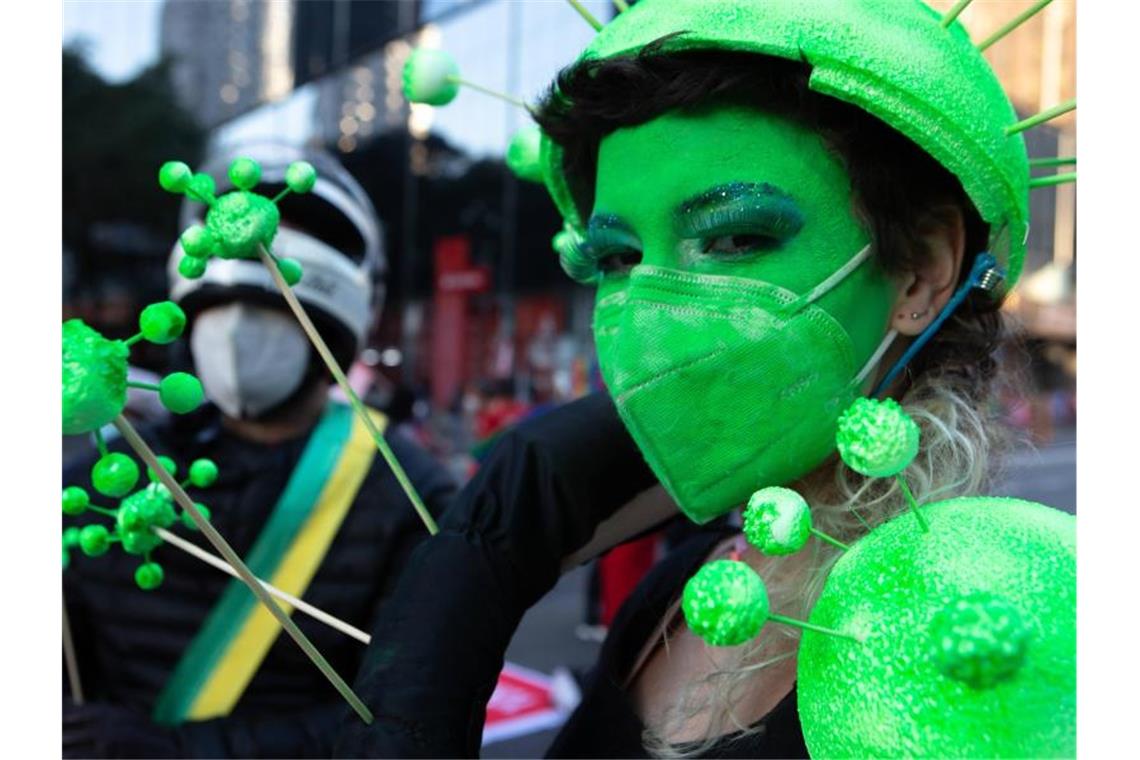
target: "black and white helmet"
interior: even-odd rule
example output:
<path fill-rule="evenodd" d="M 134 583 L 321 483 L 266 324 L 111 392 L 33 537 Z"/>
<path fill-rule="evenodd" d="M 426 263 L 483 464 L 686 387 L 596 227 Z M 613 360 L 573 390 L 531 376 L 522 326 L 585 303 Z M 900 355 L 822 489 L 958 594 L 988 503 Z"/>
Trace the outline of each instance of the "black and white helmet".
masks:
<path fill-rule="evenodd" d="M 293 288 L 338 360 L 346 369 L 363 346 L 375 315 L 382 306 L 387 262 L 384 254 L 381 224 L 365 191 L 334 157 L 327 152 L 275 143 L 253 143 L 234 146 L 211 156 L 199 170 L 214 177 L 219 195 L 234 188 L 226 173 L 232 160 L 241 156 L 253 159 L 261 165 L 261 181 L 253 192 L 272 197 L 285 188 L 285 171 L 293 161 L 306 160 L 317 169 L 317 180 L 310 194 L 288 194 L 278 203 L 282 220 L 271 250 L 278 256 L 295 259 L 303 266 L 304 278 Z M 196 315 L 208 307 L 236 300 L 253 301 L 284 308 L 284 302 L 268 272 L 259 261 L 239 259 L 213 259 L 199 279 L 187 279 L 177 271 L 183 250 L 175 242 L 168 264 L 172 299 L 183 307 L 192 323 Z M 185 200 L 182 207 L 180 230 L 202 220 L 207 209 L 203 204 Z"/>

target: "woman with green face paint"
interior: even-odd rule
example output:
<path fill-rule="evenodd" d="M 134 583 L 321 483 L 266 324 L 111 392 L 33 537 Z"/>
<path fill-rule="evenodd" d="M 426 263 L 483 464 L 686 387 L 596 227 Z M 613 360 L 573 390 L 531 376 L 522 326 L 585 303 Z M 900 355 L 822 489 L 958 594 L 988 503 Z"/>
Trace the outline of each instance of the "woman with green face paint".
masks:
<path fill-rule="evenodd" d="M 370 728 L 347 725 L 340 751 L 360 755 L 475 754 L 483 710 L 505 647 L 523 611 L 548 587 L 558 559 L 581 547 L 605 519 L 645 484 L 641 455 L 682 513 L 707 527 L 654 570 L 618 615 L 578 709 L 549 752 L 554 756 L 806 756 L 795 700 L 797 631 L 768 625 L 756 639 L 738 647 L 712 649 L 690 632 L 678 610 L 682 586 L 704 562 L 733 553 L 756 569 L 767 584 L 772 612 L 805 619 L 839 551 L 826 543 L 791 556 L 760 557 L 711 518 L 737 510 L 762 486 L 792 485 L 811 502 L 815 527 L 847 544 L 907 508 L 895 481 L 857 478 L 833 456 L 836 419 L 854 398 L 868 393 L 951 300 L 992 236 L 956 177 L 915 144 L 861 109 L 813 91 L 809 65 L 747 53 L 701 50 L 671 51 L 652 44 L 632 54 L 586 60 L 565 71 L 536 115 L 551 145 L 558 148 L 562 179 L 584 234 L 559 250 L 568 273 L 598 286 L 594 332 L 603 376 L 635 450 L 598 400 L 570 411 L 580 416 L 522 430 L 462 494 L 434 537 L 413 556 L 379 630 L 358 686 L 379 720 Z M 1001 327 L 998 303 L 985 292 L 972 292 L 887 390 L 922 427 L 923 449 L 906 473 L 919 501 L 981 491 L 1000 444 L 1000 429 L 989 416 Z"/>

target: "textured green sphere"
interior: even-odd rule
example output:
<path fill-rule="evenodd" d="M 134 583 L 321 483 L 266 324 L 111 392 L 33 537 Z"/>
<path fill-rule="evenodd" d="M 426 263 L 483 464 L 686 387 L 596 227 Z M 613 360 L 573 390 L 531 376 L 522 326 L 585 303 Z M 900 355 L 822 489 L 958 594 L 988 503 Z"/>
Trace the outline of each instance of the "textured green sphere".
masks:
<path fill-rule="evenodd" d="M 126 403 L 127 359 L 129 351 L 124 342 L 108 340 L 79 319 L 70 319 L 62 325 L 62 387 L 63 435 L 75 435 L 93 431 L 112 421 L 122 410 Z"/>
<path fill-rule="evenodd" d="M 278 269 L 286 283 L 291 287 L 297 284 L 301 281 L 303 274 L 303 269 L 301 263 L 293 258 L 283 257 L 277 260 L 277 265 Z"/>
<path fill-rule="evenodd" d="M 178 520 L 172 501 L 165 492 L 152 487 L 148 487 L 124 499 L 118 511 L 116 520 L 117 532 L 122 541 L 123 548 L 128 554 L 142 555 L 160 545 L 163 541 L 151 529 L 155 527 L 169 528 Z"/>
<path fill-rule="evenodd" d="M 218 243 L 218 254 L 224 258 L 235 258 L 258 259 L 258 245 L 269 247 L 277 231 L 280 218 L 278 207 L 269 199 L 256 193 L 238 190 L 224 195 L 215 202 L 206 215 L 206 228 L 209 234 Z"/>
<path fill-rule="evenodd" d="M 210 175 L 203 173 L 198 173 L 193 175 L 188 184 L 187 188 L 187 192 L 203 202 L 208 198 L 213 196 L 216 191 L 216 185 L 213 179 Z"/>
<path fill-rule="evenodd" d="M 204 399 L 204 391 L 200 381 L 192 375 L 184 372 L 176 372 L 168 375 L 161 380 L 159 388 L 160 401 L 167 409 L 176 414 L 185 414 L 199 407 Z"/>
<path fill-rule="evenodd" d="M 80 542 L 81 528 L 73 526 L 64 530 L 62 535 L 63 545 L 68 548 L 78 546 Z"/>
<path fill-rule="evenodd" d="M 405 98 L 414 103 L 423 103 L 435 106 L 443 106 L 454 100 L 459 91 L 459 68 L 453 57 L 444 51 L 419 48 L 413 51 L 405 63 L 402 74 L 402 87 Z"/>
<path fill-rule="evenodd" d="M 543 179 L 540 161 L 541 129 L 536 125 L 528 125 L 515 132 L 510 141 L 506 156 L 506 163 L 513 173 L 520 178 L 532 182 L 541 183 Z"/>
<path fill-rule="evenodd" d="M 812 525 L 811 512 L 806 502 L 800 494 L 791 489 L 780 487 L 768 487 L 757 491 L 752 495 L 744 512 L 744 535 L 751 544 L 766 555 L 785 555 L 797 552 L 808 542 Z"/>
<path fill-rule="evenodd" d="M 911 516 L 903 513 L 865 536 L 837 561 L 810 616 L 810 623 L 863 635 L 864 643 L 805 631 L 799 651 L 797 697 L 805 739 L 812 757 L 1071 757 L 1075 755 L 1076 679 L 1076 607 L 1075 521 L 1072 516 L 1032 502 L 998 497 L 966 497 L 930 504 L 922 509 L 931 526 L 926 534 Z M 945 673 L 946 659 L 937 652 L 949 630 L 957 641 L 991 639 L 1024 647 L 1024 660 L 1016 670 L 984 689 Z M 982 605 L 994 619 L 971 625 L 969 614 L 945 618 L 947 608 L 963 599 Z M 958 660 L 963 672 L 1006 667 L 990 656 L 987 663 Z M 1030 630 L 1023 640 L 1015 621 L 1002 622 L 1003 609 L 1014 609 Z M 993 595 L 1000 595 L 1000 605 L 988 606 Z"/>
<path fill-rule="evenodd" d="M 214 484 L 218 477 L 219 472 L 217 464 L 210 459 L 203 458 L 192 461 L 189 470 L 189 478 L 192 485 L 201 488 L 206 488 Z"/>
<path fill-rule="evenodd" d="M 988 593 L 979 593 L 958 599 L 948 605 L 937 615 L 932 625 L 931 645 L 933 655 L 941 671 L 947 676 L 961 681 L 976 689 L 985 689 L 1013 677 L 1023 664 L 1032 630 L 1016 607 L 997 595 Z"/>
<path fill-rule="evenodd" d="M 184 510 L 182 513 L 181 518 L 183 525 L 190 530 L 198 530 L 197 524 L 188 512 Z M 204 504 L 195 501 L 196 507 L 206 521 L 210 521 L 211 513 L 208 507 Z"/>
<path fill-rule="evenodd" d="M 79 538 L 79 545 L 82 552 L 88 556 L 95 557 L 106 553 L 110 545 L 110 534 L 106 527 L 102 525 L 95 524 L 86 526 L 81 530 Z"/>
<path fill-rule="evenodd" d="M 241 190 L 250 190 L 257 185 L 261 177 L 261 167 L 255 160 L 245 157 L 236 159 L 229 165 L 228 176 L 234 186 Z"/>
<path fill-rule="evenodd" d="M 87 508 L 90 502 L 88 493 L 83 489 L 77 486 L 69 486 L 62 491 L 62 512 L 69 515 L 75 515 L 82 514 Z"/>
<path fill-rule="evenodd" d="M 175 161 L 170 161 L 163 164 L 160 168 L 158 177 L 160 186 L 165 190 L 172 193 L 182 193 L 188 188 L 193 175 L 189 166 L 183 162 Z"/>
<path fill-rule="evenodd" d="M 116 452 L 105 455 L 96 462 L 91 471 L 91 479 L 95 490 L 104 495 L 115 498 L 123 497 L 132 491 L 139 480 L 140 472 L 138 464 L 128 455 Z"/>
<path fill-rule="evenodd" d="M 759 575 L 746 564 L 735 560 L 717 560 L 706 564 L 687 582 L 682 595 L 682 610 L 689 628 L 709 644 L 715 646 L 732 646 L 744 643 L 755 637 L 768 617 L 769 607 L 766 589 Z"/>
<path fill-rule="evenodd" d="M 163 469 L 173 477 L 177 474 L 177 465 L 172 458 L 164 455 L 156 457 Z M 158 476 L 152 468 L 148 467 L 147 472 L 148 479 L 153 483 L 158 482 Z"/>
<path fill-rule="evenodd" d="M 845 463 L 857 472 L 870 477 L 886 477 L 895 475 L 907 467 L 917 454 L 919 445 L 919 428 L 894 399 L 877 400 L 868 398 L 859 398 L 839 417 L 836 439 L 839 453 Z"/>
<path fill-rule="evenodd" d="M 308 193 L 314 187 L 317 177 L 316 169 L 307 161 L 297 161 L 292 163 L 287 167 L 285 179 L 287 187 L 293 192 L 301 194 Z"/>
<path fill-rule="evenodd" d="M 180 337 L 186 325 L 186 315 L 178 305 L 170 301 L 164 301 L 149 305 L 140 313 L 139 326 L 144 338 L 150 342 L 161 345 L 168 344 Z"/>
<path fill-rule="evenodd" d="M 180 274 L 188 279 L 195 279 L 199 278 L 205 273 L 207 266 L 207 260 L 204 258 L 196 258 L 186 255 L 179 261 L 178 270 Z"/>
<path fill-rule="evenodd" d="M 158 563 L 150 562 L 142 565 L 137 568 L 134 575 L 136 585 L 143 590 L 152 590 L 160 586 L 164 578 L 164 574 L 161 567 Z"/>

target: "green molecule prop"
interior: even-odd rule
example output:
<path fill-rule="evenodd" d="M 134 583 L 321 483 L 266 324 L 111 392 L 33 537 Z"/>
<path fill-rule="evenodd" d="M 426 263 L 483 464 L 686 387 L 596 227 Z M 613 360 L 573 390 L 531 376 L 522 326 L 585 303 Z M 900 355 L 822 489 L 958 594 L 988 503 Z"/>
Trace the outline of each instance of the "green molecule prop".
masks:
<path fill-rule="evenodd" d="M 732 646 L 742 644 L 756 636 L 767 618 L 769 610 L 767 591 L 759 575 L 743 562 L 732 560 L 717 560 L 703 566 L 694 577 L 687 582 L 682 595 L 682 610 L 688 624 L 693 632 L 714 646 Z"/>
<path fill-rule="evenodd" d="M 402 87 L 405 97 L 411 102 L 437 106 L 448 105 L 458 94 L 461 82 L 459 68 L 453 56 L 441 50 L 419 48 L 414 50 L 405 63 L 402 74 Z"/>
<path fill-rule="evenodd" d="M 216 185 L 209 175 L 202 173 L 194 174 L 185 163 L 174 161 L 164 163 L 159 172 L 159 184 L 168 192 L 185 195 L 189 199 L 207 204 L 205 223 L 192 225 L 181 234 L 180 241 L 184 254 L 179 263 L 179 272 L 187 278 L 194 279 L 202 276 L 211 257 L 259 260 L 262 248 L 272 257 L 271 246 L 280 222 L 280 214 L 277 203 L 290 192 L 302 194 L 311 191 L 316 181 L 316 171 L 312 165 L 302 161 L 291 164 L 286 171 L 286 189 L 272 199 L 251 191 L 261 179 L 261 168 L 257 162 L 248 158 L 237 158 L 229 165 L 228 176 L 236 189 L 216 197 Z M 286 258 L 275 259 L 276 265 L 288 284 L 293 285 L 300 281 L 303 273 L 299 262 Z"/>
<path fill-rule="evenodd" d="M 63 531 L 63 564 L 66 569 L 70 563 L 70 550 L 77 548 L 86 556 L 96 557 L 104 554 L 117 542 L 126 553 L 145 558 L 134 574 L 136 585 L 143 590 L 153 590 L 162 584 L 163 571 L 160 565 L 152 560 L 151 553 L 164 542 L 155 529 L 170 529 L 180 520 L 188 529 L 195 530 L 194 522 L 185 511 L 179 516 L 175 501 L 170 492 L 148 468 L 149 483 L 137 489 L 140 468 L 126 454 L 105 454 L 93 468 L 92 483 L 96 491 L 103 495 L 122 499 L 116 509 L 95 505 L 86 489 L 74 485 L 66 487 L 62 494 L 62 509 L 65 515 L 78 516 L 90 510 L 113 519 L 112 529 L 100 524 L 90 524 L 80 528 L 73 526 Z M 207 488 L 217 480 L 218 468 L 212 460 L 198 458 L 190 466 L 188 476 L 180 485 Z M 162 467 L 174 477 L 177 473 L 176 463 L 168 457 L 159 457 Z M 195 503 L 196 508 L 209 520 L 209 512 L 205 505 Z M 108 468 L 115 470 L 115 476 L 108 478 Z M 113 468 L 106 463 L 113 460 Z"/>
<path fill-rule="evenodd" d="M 799 551 L 807 542 L 810 536 L 814 535 L 842 550 L 849 549 L 846 545 L 813 527 L 810 508 L 801 495 L 793 490 L 780 487 L 768 487 L 757 491 L 752 495 L 744 512 L 744 534 L 747 540 L 762 553 L 771 556 L 789 555 Z"/>
<path fill-rule="evenodd" d="M 62 391 L 63 433 L 68 436 L 96 431 L 116 418 L 126 405 L 127 387 L 157 391 L 163 405 L 172 412 L 182 414 L 191 411 L 202 403 L 204 395 L 200 381 L 186 373 L 173 373 L 164 377 L 159 385 L 127 381 L 129 348 L 140 339 L 161 345 L 169 343 L 182 335 L 187 320 L 182 309 L 172 302 L 165 301 L 145 307 L 139 318 L 139 333 L 125 341 L 108 339 L 79 319 L 67 320 L 62 327 Z"/>
<path fill-rule="evenodd" d="M 542 167 L 540 161 L 540 151 L 542 134 L 538 125 L 530 124 L 516 131 L 509 142 L 506 158 L 507 165 L 514 174 L 521 179 L 532 182 L 543 183 Z"/>

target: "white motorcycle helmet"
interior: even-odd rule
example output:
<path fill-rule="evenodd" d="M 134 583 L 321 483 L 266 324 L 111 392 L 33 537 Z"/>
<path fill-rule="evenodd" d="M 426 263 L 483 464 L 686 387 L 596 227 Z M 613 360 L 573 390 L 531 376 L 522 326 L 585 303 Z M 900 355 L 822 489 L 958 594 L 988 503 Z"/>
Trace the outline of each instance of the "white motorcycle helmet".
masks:
<path fill-rule="evenodd" d="M 212 155 L 199 170 L 214 177 L 219 195 L 234 188 L 227 175 L 228 164 L 237 157 L 248 157 L 261 164 L 261 181 L 252 191 L 272 198 L 285 187 L 285 171 L 293 161 L 306 160 L 316 168 L 318 177 L 310 194 L 289 194 L 278 203 L 282 221 L 271 248 L 277 256 L 295 259 L 303 266 L 304 277 L 293 289 L 343 369 L 347 370 L 363 346 L 374 316 L 382 306 L 387 264 L 383 249 L 381 224 L 365 191 L 329 153 L 276 143 L 253 143 L 234 147 Z M 177 271 L 183 251 L 176 241 L 167 265 L 172 299 L 185 310 L 191 325 L 204 309 L 237 301 L 284 309 L 285 304 L 270 275 L 259 261 L 239 259 L 212 259 L 202 277 L 188 280 Z M 185 199 L 182 206 L 180 230 L 202 220 L 207 207 Z"/>

